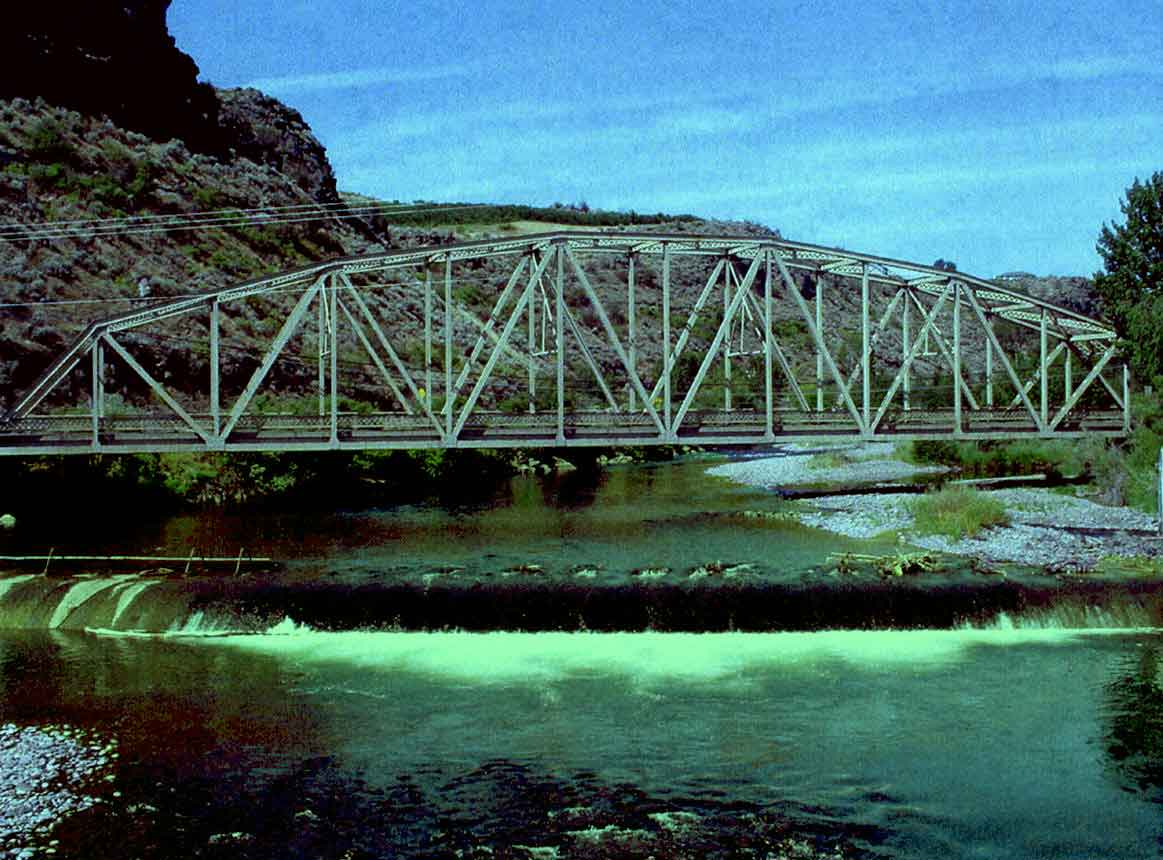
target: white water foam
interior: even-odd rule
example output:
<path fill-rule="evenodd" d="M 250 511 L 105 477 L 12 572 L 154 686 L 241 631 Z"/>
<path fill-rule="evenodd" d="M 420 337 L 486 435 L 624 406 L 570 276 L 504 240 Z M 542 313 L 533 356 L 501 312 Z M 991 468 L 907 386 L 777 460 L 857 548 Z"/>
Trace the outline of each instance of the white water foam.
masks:
<path fill-rule="evenodd" d="M 1048 629 L 829 631 L 801 633 L 575 633 L 357 632 L 317 632 L 286 619 L 274 628 L 283 635 L 234 635 L 213 640 L 226 646 L 304 664 L 341 663 L 370 671 L 409 672 L 481 683 L 545 682 L 567 677 L 623 676 L 637 681 L 672 680 L 695 682 L 745 680 L 749 672 L 775 666 L 816 671 L 828 663 L 873 668 L 905 668 L 917 672 L 938 670 L 968 658 L 972 648 L 980 646 L 1008 646 L 1027 643 L 1069 643 L 1088 635 L 1132 632 L 1125 629 L 1106 631 Z"/>
<path fill-rule="evenodd" d="M 1151 609 L 1136 603 L 1117 603 L 1106 606 L 1065 602 L 1047 608 L 1027 610 L 1013 614 L 1002 611 L 988 621 L 981 623 L 966 622 L 963 629 L 1000 630 L 1004 631 L 1031 630 L 1143 631 L 1156 627 L 1155 615 Z"/>
<path fill-rule="evenodd" d="M 77 582 L 70 587 L 55 608 L 48 625 L 50 629 L 59 628 L 75 610 L 97 594 L 135 577 L 134 573 L 110 578 L 98 578 Z"/>
<path fill-rule="evenodd" d="M 109 626 L 116 629 L 119 620 L 141 593 L 152 586 L 157 585 L 157 580 L 146 580 L 138 582 L 123 584 L 119 586 L 120 592 L 118 596 L 118 602 Z"/>
<path fill-rule="evenodd" d="M 37 574 L 27 574 L 8 577 L 0 579 L 0 600 L 12 589 L 18 585 L 36 578 Z"/>

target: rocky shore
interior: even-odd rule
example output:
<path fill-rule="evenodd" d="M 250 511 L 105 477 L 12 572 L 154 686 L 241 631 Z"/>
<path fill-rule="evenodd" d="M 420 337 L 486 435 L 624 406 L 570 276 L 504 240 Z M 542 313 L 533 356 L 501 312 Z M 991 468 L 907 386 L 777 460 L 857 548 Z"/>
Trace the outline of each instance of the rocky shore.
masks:
<path fill-rule="evenodd" d="M 1066 571 L 1092 570 L 1105 558 L 1163 557 L 1163 542 L 1151 537 L 1157 521 L 1146 513 L 1129 508 L 1109 506 L 1046 488 L 1010 488 L 990 491 L 992 497 L 1004 503 L 1011 524 L 987 529 L 975 537 L 953 540 L 945 536 L 917 534 L 910 505 L 916 494 L 830 495 L 797 502 L 797 518 L 806 525 L 854 538 L 866 538 L 897 531 L 903 543 L 929 550 L 977 558 L 986 563 L 1019 563 Z M 893 482 L 932 472 L 940 467 L 921 467 L 892 459 L 892 446 L 881 443 L 836 450 L 837 456 L 850 461 L 840 466 L 820 468 L 810 448 L 787 446 L 774 457 L 733 462 L 710 468 L 709 474 L 768 489 L 823 484 L 862 485 Z"/>
<path fill-rule="evenodd" d="M 50 831 L 61 819 L 88 809 L 101 802 L 94 791 L 114 778 L 110 772 L 117 755 L 115 742 L 105 740 L 91 732 L 62 725 L 21 726 L 0 723 L 0 860 L 21 860 L 54 855 L 58 849 Z"/>

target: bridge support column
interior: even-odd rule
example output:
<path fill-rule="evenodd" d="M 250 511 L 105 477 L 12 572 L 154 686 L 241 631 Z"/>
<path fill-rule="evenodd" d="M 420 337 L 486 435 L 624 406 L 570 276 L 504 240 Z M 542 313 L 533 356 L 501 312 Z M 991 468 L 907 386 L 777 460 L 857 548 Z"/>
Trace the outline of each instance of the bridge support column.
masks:
<path fill-rule="evenodd" d="M 221 430 L 220 379 L 220 303 L 216 297 L 211 303 L 210 310 L 210 406 L 213 434 L 216 438 L 220 436 Z"/>
<path fill-rule="evenodd" d="M 556 307 L 556 384 L 557 406 L 557 425 L 556 438 L 558 443 L 564 444 L 565 387 L 564 376 L 565 363 L 564 350 L 564 321 L 566 310 L 564 296 L 564 243 L 558 243 L 555 250 L 556 258 L 555 293 Z"/>
<path fill-rule="evenodd" d="M 1070 400 L 1073 392 L 1072 377 L 1072 354 L 1069 348 L 1069 342 L 1068 347 L 1064 357 L 1064 396 L 1066 401 Z"/>
<path fill-rule="evenodd" d="M 961 311 L 962 289 L 961 282 L 956 282 L 954 288 L 952 315 L 953 339 L 952 355 L 953 359 L 954 415 L 954 435 L 959 436 L 963 433 L 962 416 L 962 394 Z"/>
<path fill-rule="evenodd" d="M 824 409 L 824 357 L 820 342 L 817 342 L 816 351 L 816 411 L 822 413 Z M 823 329 L 823 309 L 822 304 L 824 284 L 823 276 L 815 278 L 815 321 L 816 329 L 822 337 Z"/>
<path fill-rule="evenodd" d="M 537 292 L 538 269 L 536 257 L 530 257 L 531 266 L 527 290 L 529 295 L 527 314 L 527 343 L 529 363 L 527 375 L 528 413 L 533 415 L 536 410 L 535 400 L 536 396 L 536 366 L 534 360 L 537 344 L 536 340 L 537 322 Z"/>
<path fill-rule="evenodd" d="M 871 393 L 871 341 L 870 318 L 870 289 L 867 263 L 861 263 L 861 318 L 862 336 L 861 359 L 862 394 L 862 416 L 865 432 L 870 428 Z"/>
<path fill-rule="evenodd" d="M 907 412 L 911 407 L 910 399 L 911 391 L 911 378 L 910 367 L 907 361 L 911 344 L 910 339 L 911 307 L 911 302 L 907 300 L 902 303 L 902 343 L 901 352 L 903 376 L 902 401 L 903 410 Z"/>
<path fill-rule="evenodd" d="M 1131 414 L 1130 385 L 1129 368 L 1125 363 L 1123 366 L 1123 383 L 1122 387 L 1123 397 L 1123 431 L 1124 435 L 1129 435 L 1131 430 Z"/>
<path fill-rule="evenodd" d="M 333 446 L 338 445 L 338 365 L 337 361 L 338 343 L 338 299 L 339 279 L 337 275 L 333 275 L 330 282 L 329 309 L 330 395 L 330 441 Z"/>
<path fill-rule="evenodd" d="M 1040 315 L 1040 369 L 1039 373 L 1040 379 L 1040 416 L 1041 426 L 1045 428 L 1048 421 L 1049 396 L 1048 391 L 1048 372 L 1049 368 L 1048 353 L 1048 315 L 1044 307 Z"/>
<path fill-rule="evenodd" d="M 731 369 L 731 356 L 730 351 L 731 343 L 730 332 L 724 340 L 723 349 L 724 395 L 724 412 L 730 412 L 732 408 Z M 723 298 L 724 318 L 728 315 L 731 304 L 731 286 L 733 267 L 729 262 L 724 268 L 724 277 Z"/>
<path fill-rule="evenodd" d="M 329 339 L 327 319 L 327 299 L 324 293 L 320 291 L 318 302 L 318 414 L 321 419 L 326 413 L 326 362 Z"/>
<path fill-rule="evenodd" d="M 101 424 L 104 417 L 104 344 L 99 338 L 92 345 L 92 385 L 91 400 L 92 446 L 96 451 L 101 449 L 100 436 Z"/>
<path fill-rule="evenodd" d="M 635 255 L 631 252 L 628 256 L 628 287 L 627 310 L 628 337 L 627 354 L 629 369 L 633 374 L 637 374 L 637 329 L 636 310 Z M 631 412 L 635 411 L 636 392 L 632 383 L 629 387 L 629 408 Z"/>
<path fill-rule="evenodd" d="M 670 261 L 671 249 L 669 243 L 663 243 L 662 313 L 663 365 L 663 393 L 664 405 L 663 422 L 667 441 L 673 441 L 672 416 L 672 364 L 670 320 Z"/>
<path fill-rule="evenodd" d="M 445 381 L 444 388 L 445 444 L 451 446 L 453 442 L 453 409 L 454 403 L 452 357 L 453 329 L 452 280 L 452 261 L 450 254 L 445 257 L 444 290 L 445 318 L 444 323 L 444 359 Z"/>
<path fill-rule="evenodd" d="M 432 291 L 431 268 L 426 263 L 424 275 L 424 341 L 425 397 L 430 405 L 433 395 L 433 336 L 432 313 Z"/>
<path fill-rule="evenodd" d="M 985 345 L 985 366 L 986 404 L 988 409 L 994 407 L 994 398 L 992 374 L 993 370 L 992 366 L 993 360 L 993 349 L 991 341 L 987 339 Z"/>
<path fill-rule="evenodd" d="M 763 318 L 764 335 L 763 344 L 765 391 L 765 440 L 774 441 L 774 410 L 775 406 L 773 384 L 773 352 L 775 345 L 772 333 L 773 313 L 773 291 L 771 249 L 767 247 L 764 251 L 765 272 Z"/>

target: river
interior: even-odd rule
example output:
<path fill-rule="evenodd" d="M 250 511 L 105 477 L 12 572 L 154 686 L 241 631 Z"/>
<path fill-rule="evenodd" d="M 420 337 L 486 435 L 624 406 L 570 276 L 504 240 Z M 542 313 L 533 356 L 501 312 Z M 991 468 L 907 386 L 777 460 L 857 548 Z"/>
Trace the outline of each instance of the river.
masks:
<path fill-rule="evenodd" d="M 774 496 L 705 477 L 704 461 L 515 479 L 469 502 L 448 500 L 370 510 L 106 519 L 101 535 L 61 536 L 48 522 L 30 523 L 4 539 L 0 552 L 58 549 L 175 555 L 248 553 L 286 560 L 282 569 L 239 577 L 14 571 L 0 575 L 0 724 L 81 729 L 116 743 L 117 756 L 76 790 L 99 801 L 25 843 L 61 857 L 647 857 L 1138 858 L 1163 854 L 1163 653 L 1159 593 L 1152 583 L 1081 581 L 1015 569 L 1004 579 L 958 568 L 923 579 L 883 579 L 870 570 L 837 570 L 836 552 L 890 552 L 896 543 L 848 541 L 797 525 Z M 0 857 L 23 848 L 0 820 Z"/>

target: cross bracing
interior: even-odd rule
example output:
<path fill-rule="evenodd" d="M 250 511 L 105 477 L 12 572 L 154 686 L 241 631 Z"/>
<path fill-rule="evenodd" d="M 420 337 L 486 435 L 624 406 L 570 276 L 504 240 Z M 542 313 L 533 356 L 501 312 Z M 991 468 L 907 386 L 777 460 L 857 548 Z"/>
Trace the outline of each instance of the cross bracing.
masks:
<path fill-rule="evenodd" d="M 1129 429 L 1128 377 L 1115 363 L 1116 334 L 1108 324 L 983 279 L 898 260 L 765 237 L 571 231 L 407 249 L 329 261 L 211 293 L 188 295 L 92 323 L 0 417 L 0 454 L 166 451 L 688 444 L 740 445 L 818 437 L 1003 439 L 1018 436 L 1124 435 Z"/>

